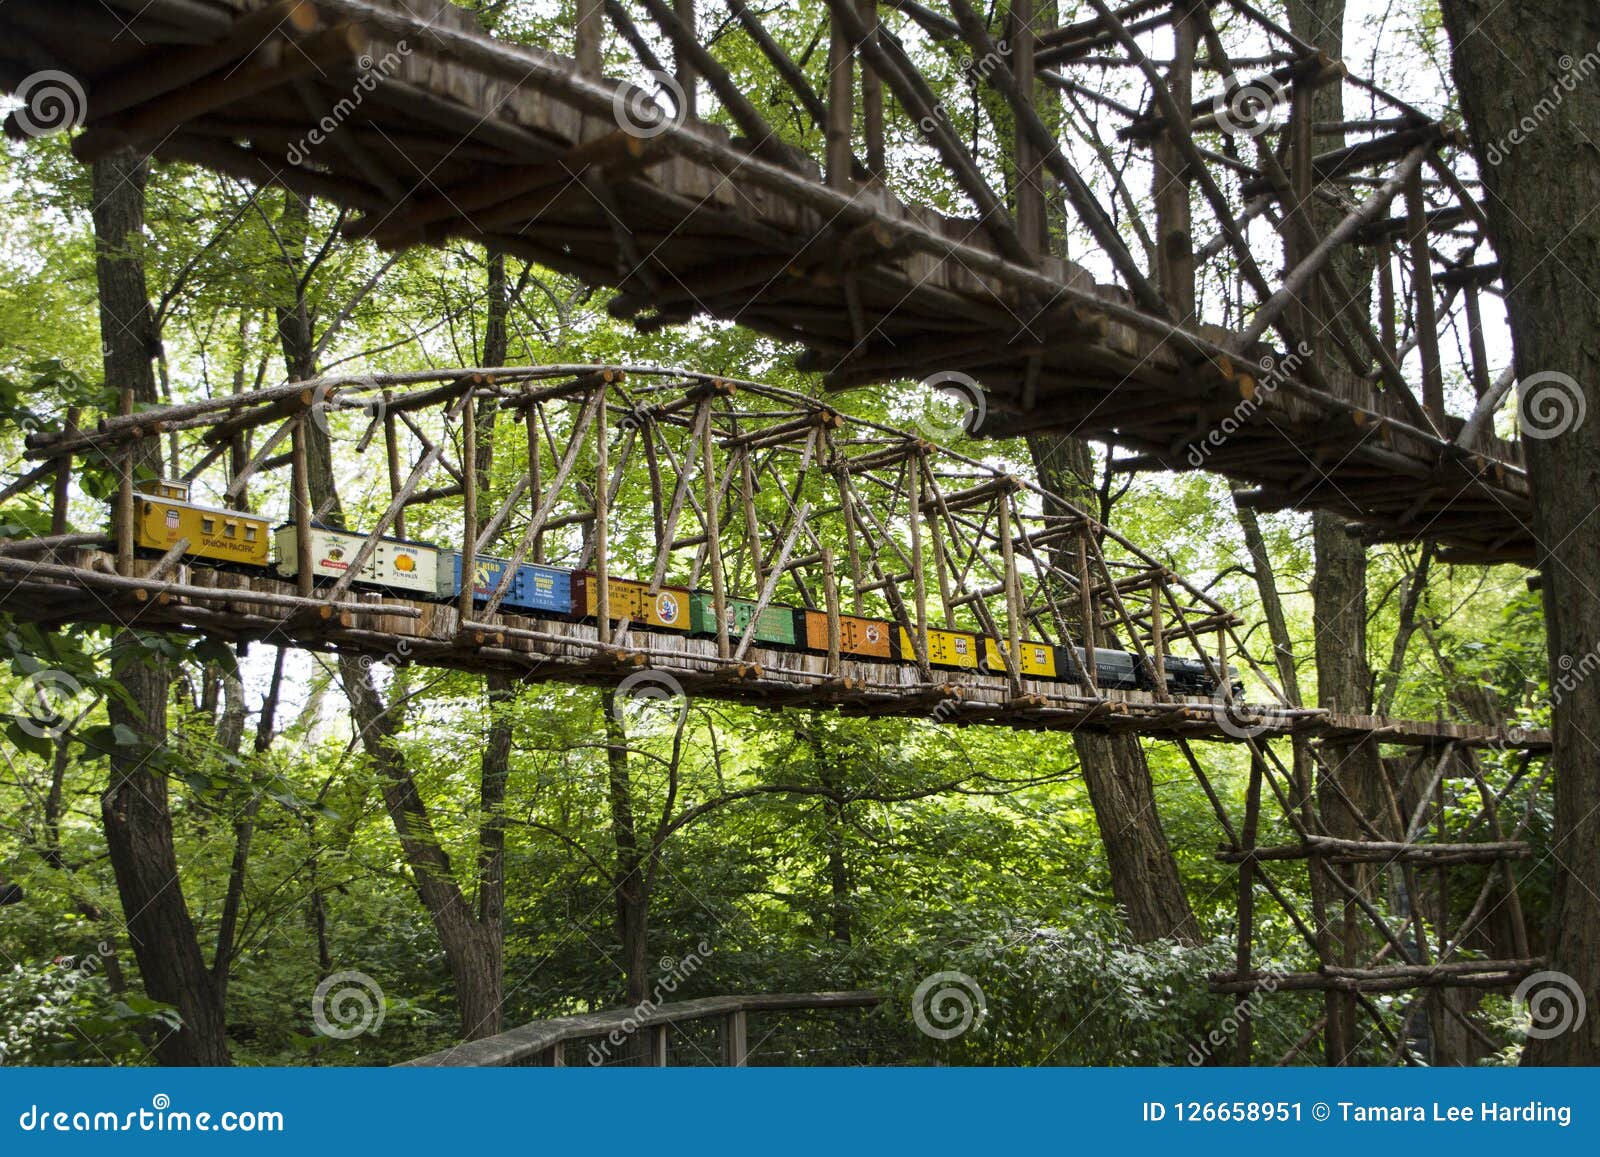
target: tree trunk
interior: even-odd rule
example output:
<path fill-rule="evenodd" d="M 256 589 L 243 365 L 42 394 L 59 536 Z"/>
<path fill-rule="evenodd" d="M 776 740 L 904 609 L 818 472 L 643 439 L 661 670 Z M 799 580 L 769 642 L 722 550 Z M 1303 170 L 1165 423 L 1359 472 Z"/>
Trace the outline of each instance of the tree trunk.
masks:
<path fill-rule="evenodd" d="M 199 945 L 180 882 L 164 770 L 168 673 L 165 664 L 141 647 L 139 633 L 125 629 L 114 643 L 112 675 L 127 695 L 107 698 L 111 726 L 129 728 L 139 737 L 136 745 L 115 744 L 111 753 L 109 782 L 101 802 L 108 851 L 136 958 L 148 996 L 178 1009 L 183 1027 L 156 1040 L 156 1056 L 167 1065 L 229 1065 L 223 1004 Z M 136 403 L 154 403 L 158 395 L 151 361 L 157 345 L 141 252 L 147 163 L 130 150 L 119 151 L 93 165 L 93 211 L 106 380 L 130 391 Z M 139 451 L 146 464 L 160 469 L 160 445 L 152 438 Z"/>
<path fill-rule="evenodd" d="M 647 948 L 649 905 L 648 879 L 640 847 L 629 765 L 628 738 L 615 706 L 614 693 L 602 691 L 600 699 L 607 740 L 608 791 L 616 856 L 613 881 L 617 910 L 617 926 L 622 949 L 626 1004 L 637 1005 L 645 1000 L 650 979 Z"/>
<path fill-rule="evenodd" d="M 1372 678 L 1366 650 L 1367 562 L 1365 546 L 1347 534 L 1344 520 L 1322 511 L 1312 515 L 1315 556 L 1313 591 L 1319 707 L 1360 714 L 1370 711 Z M 1317 779 L 1318 807 L 1323 823 L 1331 835 L 1359 840 L 1364 834 L 1351 809 L 1371 819 L 1383 816 L 1382 767 L 1376 743 L 1327 745 L 1323 752 L 1328 771 Z M 1288 0 L 1290 29 L 1335 59 L 1342 59 L 1346 0 Z M 1335 1064 L 1349 1063 L 1358 1033 L 1356 1000 L 1348 994 L 1328 994 L 1327 1060 Z M 1315 340 L 1325 328 L 1349 332 L 1349 326 L 1331 308 L 1345 303 L 1331 301 L 1320 285 L 1312 284 L 1299 311 L 1300 329 L 1320 354 L 1335 347 L 1331 340 Z M 1372 942 L 1358 905 L 1346 901 L 1338 924 L 1339 962 L 1348 967 L 1362 964 Z M 1373 267 L 1362 251 L 1350 246 L 1332 264 L 1356 295 L 1353 311 L 1369 311 Z M 1317 122 L 1336 123 L 1343 120 L 1343 94 L 1340 84 L 1320 87 L 1310 98 L 1310 115 Z M 1336 226 L 1341 210 L 1313 199 L 1307 207 L 1308 222 L 1320 237 Z M 1340 870 L 1345 881 L 1373 900 L 1380 874 L 1365 865 Z M 1332 149 L 1344 145 L 1343 134 L 1317 135 L 1315 147 Z M 1296 243 L 1287 244 L 1290 265 L 1303 257 Z"/>
<path fill-rule="evenodd" d="M 401 728 L 399 713 L 384 702 L 373 681 L 370 668 L 352 656 L 340 656 L 340 678 L 364 749 L 380 775 L 384 802 L 412 873 L 414 887 L 438 934 L 453 981 L 464 1038 L 473 1039 L 499 1031 L 503 982 L 500 922 L 502 911 L 499 831 L 493 831 L 488 865 L 480 859 L 479 910 L 495 914 L 495 928 L 486 931 L 453 874 L 450 860 L 437 839 L 427 805 L 395 739 Z M 285 248 L 284 287 L 275 311 L 286 368 L 294 380 L 316 377 L 316 341 L 305 293 L 303 257 L 310 230 L 307 203 L 287 192 L 279 232 Z M 308 482 L 311 505 L 332 525 L 343 525 L 330 439 L 319 422 L 307 422 Z"/>
<path fill-rule="evenodd" d="M 1588 282 L 1600 265 L 1600 151 L 1600 92 L 1593 75 L 1594 47 L 1600 40 L 1600 10 L 1589 0 L 1555 0 L 1539 5 L 1500 5 L 1482 0 L 1443 0 L 1442 11 L 1451 37 L 1455 79 L 1483 179 L 1490 234 L 1503 267 L 1518 378 L 1524 385 L 1523 414 L 1548 420 L 1550 402 L 1565 402 L 1571 417 L 1554 436 L 1526 438 L 1548 639 L 1552 687 L 1576 665 L 1600 651 L 1600 600 L 1593 577 L 1600 573 L 1600 525 L 1593 517 L 1594 496 L 1600 486 L 1600 308 Z M 1552 849 L 1557 869 L 1550 968 L 1568 975 L 1591 1005 L 1581 1025 L 1527 1043 L 1525 1064 L 1600 1064 L 1600 1010 L 1592 1006 L 1600 984 L 1600 771 L 1593 738 L 1600 735 L 1600 696 L 1586 688 L 1554 698 L 1555 820 Z"/>
<path fill-rule="evenodd" d="M 1186 943 L 1199 943 L 1200 926 L 1190 906 L 1156 806 L 1153 783 L 1146 757 L 1137 736 L 1093 734 L 1078 730 L 1072 737 L 1106 852 L 1113 893 L 1125 916 L 1130 936 L 1139 941 L 1173 938 Z M 1027 439 L 1041 486 L 1092 510 L 1098 501 L 1085 480 L 1092 474 L 1092 460 L 1086 442 L 1064 436 L 1034 434 Z"/>

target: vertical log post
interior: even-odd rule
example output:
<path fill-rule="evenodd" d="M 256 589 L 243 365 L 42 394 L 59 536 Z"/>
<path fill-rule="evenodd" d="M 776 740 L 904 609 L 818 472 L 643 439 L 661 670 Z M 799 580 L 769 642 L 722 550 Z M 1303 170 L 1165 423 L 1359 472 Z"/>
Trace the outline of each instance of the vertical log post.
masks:
<path fill-rule="evenodd" d="M 704 488 L 706 547 L 717 627 L 717 653 L 720 658 L 727 659 L 731 653 L 727 616 L 727 603 L 723 557 L 720 538 L 720 498 L 715 459 L 715 425 L 712 412 L 708 407 L 702 427 L 701 460 Z"/>
<path fill-rule="evenodd" d="M 1493 385 L 1482 324 L 1482 318 L 1479 286 L 1474 282 L 1468 282 L 1463 289 L 1471 360 L 1470 368 L 1475 398 L 1481 400 L 1488 395 Z"/>
<path fill-rule="evenodd" d="M 695 117 L 697 110 L 697 98 L 696 94 L 698 75 L 687 53 L 680 49 L 675 49 L 674 54 L 675 77 L 682 91 L 684 105 L 680 112 L 683 118 Z M 685 27 L 692 31 L 696 30 L 695 0 L 673 0 L 675 14 Z"/>
<path fill-rule="evenodd" d="M 71 453 L 58 457 L 54 470 L 51 515 L 51 535 L 56 537 L 67 533 L 70 498 L 70 487 L 74 457 Z M 69 440 L 77 433 L 79 411 L 78 407 L 71 407 L 66 412 L 62 438 Z"/>
<path fill-rule="evenodd" d="M 746 1067 L 748 1060 L 748 1013 L 741 1009 L 725 1015 L 722 1028 L 723 1064 L 728 1067 Z"/>
<path fill-rule="evenodd" d="M 1174 0 L 1172 18 L 1174 57 L 1167 84 L 1180 114 L 1179 123 L 1166 125 L 1153 146 L 1157 249 L 1157 278 L 1163 296 L 1180 322 L 1189 319 L 1195 311 L 1195 269 L 1188 169 L 1177 140 L 1192 133 L 1193 70 L 1200 29 L 1189 10 L 1193 0 Z"/>
<path fill-rule="evenodd" d="M 1042 157 L 1031 136 L 1019 127 L 1014 133 L 1015 183 L 1015 209 L 1019 239 L 1032 252 L 1043 252 L 1047 249 L 1048 234 L 1042 173 Z M 1035 32 L 1035 0 L 1012 0 L 1008 31 L 1011 64 L 1022 103 L 1031 109 L 1036 101 Z"/>
<path fill-rule="evenodd" d="M 1165 665 L 1165 647 L 1161 579 L 1152 579 L 1150 590 L 1151 647 L 1152 677 L 1159 697 L 1164 697 L 1167 689 Z"/>
<path fill-rule="evenodd" d="M 1076 537 L 1076 564 L 1080 601 L 1080 627 L 1085 655 L 1084 668 L 1090 682 L 1090 689 L 1097 690 L 1097 664 L 1095 652 L 1097 648 L 1095 612 L 1089 574 L 1087 537 L 1090 532 L 1085 524 Z"/>
<path fill-rule="evenodd" d="M 1396 321 L 1396 289 L 1393 264 L 1394 255 L 1392 246 L 1386 242 L 1377 248 L 1379 284 L 1380 332 L 1383 346 L 1392 361 L 1398 364 L 1400 359 Z"/>
<path fill-rule="evenodd" d="M 824 547 L 821 553 L 824 581 L 824 599 L 827 622 L 827 673 L 837 679 L 841 674 L 841 623 L 838 586 L 834 555 L 831 548 Z"/>
<path fill-rule="evenodd" d="M 1427 221 L 1421 173 L 1418 168 L 1407 179 L 1405 188 L 1407 224 L 1412 262 L 1412 288 L 1415 301 L 1416 332 L 1419 339 L 1423 365 L 1423 406 L 1442 429 L 1444 418 L 1444 388 Z"/>
<path fill-rule="evenodd" d="M 475 404 L 475 387 L 468 388 L 462 418 L 462 447 L 463 533 L 460 550 L 461 576 L 459 598 L 459 611 L 462 624 L 472 619 L 477 570 L 478 506 L 477 433 L 477 412 Z"/>
<path fill-rule="evenodd" d="M 298 593 L 303 597 L 311 597 L 314 588 L 312 566 L 311 523 L 311 502 L 309 492 L 308 450 L 305 426 L 307 416 L 304 410 L 291 419 L 291 515 L 296 531 L 296 580 Z"/>
<path fill-rule="evenodd" d="M 535 405 L 526 408 L 524 412 L 528 447 L 531 517 L 536 519 L 544 497 L 542 483 L 542 446 L 540 436 L 539 421 L 542 411 L 541 406 Z M 541 528 L 532 545 L 530 558 L 535 563 L 542 564 L 544 560 L 543 533 Z"/>
<path fill-rule="evenodd" d="M 608 516 L 609 482 L 608 449 L 609 424 L 606 397 L 609 386 L 603 381 L 596 387 L 599 397 L 595 410 L 595 453 L 594 520 L 593 529 L 595 552 L 597 638 L 602 644 L 611 642 L 608 548 Z"/>
<path fill-rule="evenodd" d="M 854 58 L 850 41 L 835 14 L 829 14 L 828 82 L 827 91 L 827 122 L 825 128 L 825 175 L 827 186 L 837 189 L 849 188 L 852 178 L 852 143 L 854 120 L 853 82 Z"/>
<path fill-rule="evenodd" d="M 928 611 L 923 552 L 921 498 L 922 482 L 921 451 L 908 461 L 908 513 L 910 528 L 911 564 L 916 621 L 915 647 L 917 664 L 926 675 L 929 669 Z"/>
<path fill-rule="evenodd" d="M 1021 694 L 1021 628 L 1022 608 L 1012 532 L 1012 494 L 1007 490 L 998 498 L 999 536 L 1001 548 L 1007 613 L 1007 653 L 1005 657 L 1007 672 L 1014 693 Z"/>
<path fill-rule="evenodd" d="M 599 79 L 602 74 L 602 54 L 604 35 L 604 0 L 576 0 L 577 6 L 574 53 L 578 71 L 581 75 L 591 79 Z"/>
<path fill-rule="evenodd" d="M 391 499 L 401 491 L 403 485 L 399 453 L 397 420 L 394 414 L 388 412 L 387 403 L 392 400 L 393 392 L 385 389 L 384 393 L 385 405 L 384 429 L 386 460 L 391 494 Z M 407 537 L 405 515 L 405 511 L 403 507 L 396 515 L 394 522 L 395 535 L 403 539 Z"/>
<path fill-rule="evenodd" d="M 1290 171 L 1294 203 L 1286 214 L 1291 220 L 1284 241 L 1288 269 L 1298 268 L 1311 253 L 1306 240 L 1317 236 L 1311 214 L 1315 187 L 1314 156 L 1314 91 L 1311 85 L 1297 80 L 1292 87 L 1289 131 Z M 1295 334 L 1300 335 L 1315 357 L 1322 327 L 1319 323 L 1320 284 L 1313 278 L 1289 312 Z"/>
<path fill-rule="evenodd" d="M 861 103 L 866 152 L 865 163 L 871 179 L 881 179 L 886 169 L 882 80 L 871 66 L 864 59 L 861 64 Z M 858 11 L 873 37 L 878 34 L 879 20 L 877 0 L 858 0 Z"/>
<path fill-rule="evenodd" d="M 116 538 L 116 568 L 118 575 L 131 576 L 134 551 L 134 522 L 135 518 L 134 475 L 137 441 L 130 440 L 127 447 L 118 457 L 119 471 L 119 484 L 117 497 Z M 132 415 L 134 407 L 134 396 L 131 388 L 124 388 L 121 393 L 119 411 L 124 416 Z"/>

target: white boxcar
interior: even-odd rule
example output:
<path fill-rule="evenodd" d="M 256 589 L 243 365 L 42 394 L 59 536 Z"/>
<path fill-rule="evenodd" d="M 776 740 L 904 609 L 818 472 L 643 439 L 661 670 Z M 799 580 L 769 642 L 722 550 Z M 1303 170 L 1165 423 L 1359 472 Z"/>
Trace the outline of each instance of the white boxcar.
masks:
<path fill-rule="evenodd" d="M 434 545 L 385 537 L 380 539 L 358 576 L 360 582 L 436 597 L 439 552 Z M 314 526 L 311 531 L 311 562 L 313 574 L 318 579 L 336 580 L 346 572 L 362 546 L 366 536 Z M 277 528 L 275 535 L 279 573 L 292 577 L 298 572 L 297 531 L 291 523 Z"/>

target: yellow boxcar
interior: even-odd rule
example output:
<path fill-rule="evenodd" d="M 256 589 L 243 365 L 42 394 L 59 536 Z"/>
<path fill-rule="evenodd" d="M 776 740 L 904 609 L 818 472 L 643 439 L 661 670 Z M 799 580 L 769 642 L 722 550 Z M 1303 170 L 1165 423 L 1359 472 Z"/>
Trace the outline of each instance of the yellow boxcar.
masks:
<path fill-rule="evenodd" d="M 929 663 L 933 666 L 975 670 L 979 667 L 978 637 L 969 632 L 929 629 L 927 642 Z M 914 661 L 916 652 L 914 638 L 903 628 L 899 628 L 900 656 L 904 661 Z"/>
<path fill-rule="evenodd" d="M 608 578 L 608 617 L 613 620 L 630 619 L 634 624 L 687 632 L 691 627 L 690 592 L 684 588 L 664 587 L 652 596 L 648 584 L 626 579 Z M 580 572 L 573 577 L 581 577 L 583 581 L 574 591 L 574 612 L 581 617 L 591 617 L 596 613 L 597 580 L 591 572 Z"/>
<path fill-rule="evenodd" d="M 135 547 L 164 553 L 181 539 L 189 539 L 185 555 L 262 567 L 268 566 L 270 539 L 267 520 L 244 512 L 205 507 L 148 494 L 135 495 Z"/>
<path fill-rule="evenodd" d="M 1022 642 L 1021 647 L 1020 666 L 1022 675 L 1041 678 L 1054 678 L 1058 675 L 1055 648 L 1052 644 L 1034 642 Z M 986 649 L 986 663 L 991 672 L 1004 673 L 1006 666 L 1001 647 L 995 640 L 986 638 L 984 642 Z"/>

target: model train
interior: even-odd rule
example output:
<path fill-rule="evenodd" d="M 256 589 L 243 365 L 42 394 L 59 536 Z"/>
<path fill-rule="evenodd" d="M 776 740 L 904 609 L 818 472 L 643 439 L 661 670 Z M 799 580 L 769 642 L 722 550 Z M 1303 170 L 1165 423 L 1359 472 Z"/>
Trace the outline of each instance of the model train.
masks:
<path fill-rule="evenodd" d="M 136 497 L 134 545 L 141 552 L 163 554 L 186 538 L 185 558 L 296 577 L 300 555 L 297 527 L 288 523 L 269 533 L 269 522 L 257 514 L 193 504 L 186 483 L 164 481 L 148 484 Z M 362 586 L 430 600 L 455 601 L 461 595 L 463 556 L 460 551 L 393 537 L 381 537 L 353 582 Z M 627 578 L 608 578 L 608 618 L 629 621 L 642 629 L 705 636 L 718 634 L 715 606 L 711 593 L 674 586 L 659 587 Z M 501 604 L 506 609 L 577 621 L 592 620 L 596 614 L 597 577 L 592 572 L 525 562 L 518 564 Z M 755 642 L 771 648 L 827 653 L 830 644 L 828 616 L 816 610 L 770 605 L 760 610 L 750 600 L 726 599 L 725 610 L 730 636 L 753 633 Z M 841 655 L 892 663 L 915 662 L 916 649 L 908 631 L 884 620 L 840 615 L 838 645 Z M 1006 670 L 1000 643 L 969 630 L 928 629 L 926 647 L 931 668 L 997 672 Z M 309 553 L 314 580 L 333 583 L 343 576 L 359 553 L 366 536 L 313 523 Z M 1025 640 L 1018 658 L 1021 675 L 1037 680 L 1075 682 L 1086 661 L 1085 649 Z M 1092 655 L 1096 685 L 1117 690 L 1152 689 L 1148 669 L 1133 653 L 1097 647 Z M 1168 690 L 1173 694 L 1213 696 L 1218 684 L 1206 662 L 1170 654 L 1163 659 Z M 511 560 L 478 555 L 474 561 L 473 596 L 486 602 L 503 581 Z M 269 558 L 269 543 L 276 546 L 276 568 Z"/>

